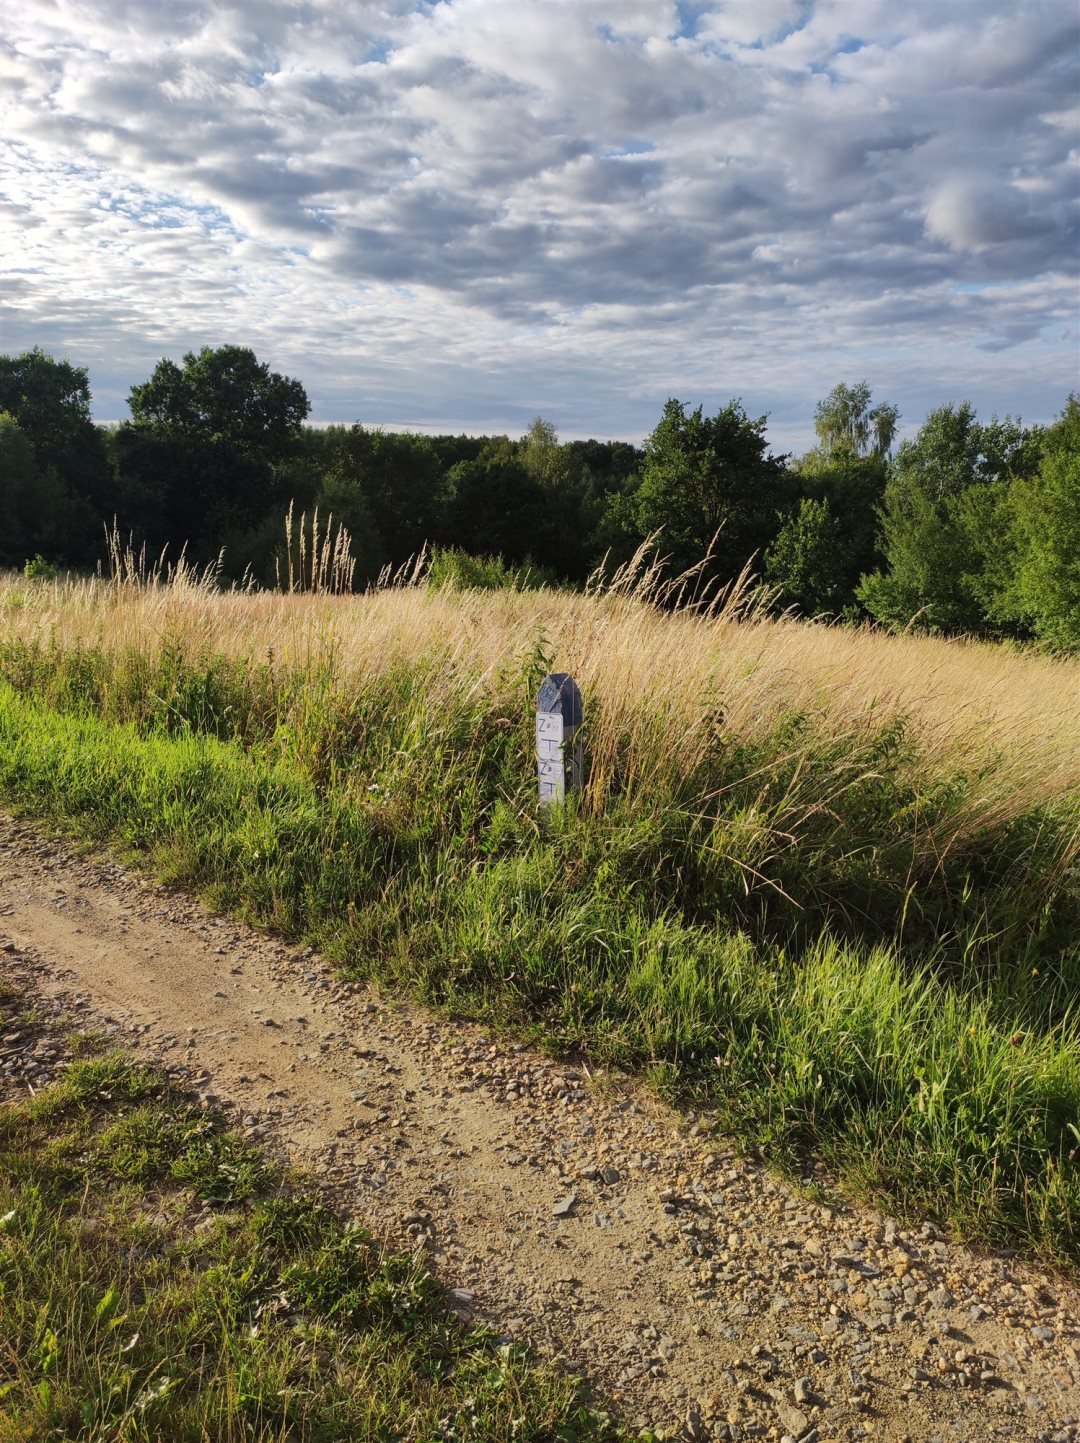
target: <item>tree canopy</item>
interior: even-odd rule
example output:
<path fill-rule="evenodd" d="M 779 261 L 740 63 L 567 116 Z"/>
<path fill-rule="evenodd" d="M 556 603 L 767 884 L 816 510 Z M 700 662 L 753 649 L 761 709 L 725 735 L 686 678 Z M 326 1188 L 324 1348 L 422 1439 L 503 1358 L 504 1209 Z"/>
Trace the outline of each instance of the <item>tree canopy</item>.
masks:
<path fill-rule="evenodd" d="M 871 409 L 872 391 L 866 380 L 852 385 L 840 383 L 817 405 L 814 425 L 823 451 L 830 457 L 840 455 L 885 457 L 891 449 L 899 418 L 899 409 L 888 403 L 880 403 Z"/>
<path fill-rule="evenodd" d="M 0 410 L 13 416 L 32 445 L 37 465 L 42 468 L 67 463 L 75 446 L 93 436 L 94 430 L 90 410 L 91 399 L 87 371 L 64 360 L 58 361 L 36 348 L 18 356 L 0 356 Z"/>
<path fill-rule="evenodd" d="M 1011 485 L 1009 498 L 1017 539 L 1014 569 L 1004 585 L 1000 612 L 1005 618 L 1029 623 L 1038 637 L 1058 647 L 1080 647 L 1080 398 L 1073 393 L 1059 419 L 1043 435 L 1041 466 L 1034 475 L 1018 477 Z"/>
<path fill-rule="evenodd" d="M 902 442 L 891 465 L 880 515 L 883 568 L 865 578 L 857 593 L 874 618 L 898 629 L 914 624 L 936 631 L 993 631 L 994 605 L 990 596 L 1001 583 L 993 578 L 1010 564 L 1006 553 L 1014 542 L 1005 508 L 1011 480 L 1029 476 L 1037 463 L 1041 437 L 1011 418 L 980 424 L 970 403 L 936 407 L 913 440 Z"/>
<path fill-rule="evenodd" d="M 91 393 L 86 369 L 54 358 L 35 348 L 18 356 L 0 356 L 0 412 L 10 413 L 33 449 L 35 467 L 42 477 L 51 475 L 60 495 L 97 507 L 106 505 L 111 487 L 111 475 L 103 437 L 91 419 Z M 65 559 L 79 559 L 70 553 Z"/>
<path fill-rule="evenodd" d="M 185 354 L 182 365 L 163 358 L 145 383 L 132 387 L 128 398 L 133 420 L 121 427 L 113 443 L 122 484 L 120 488 L 124 521 L 140 530 L 154 547 L 187 544 L 198 554 L 216 536 L 227 535 L 233 543 L 256 531 L 271 510 L 283 514 L 290 498 L 282 466 L 298 452 L 302 424 L 310 408 L 303 384 L 272 371 L 249 348 L 226 345 Z"/>
<path fill-rule="evenodd" d="M 796 490 L 784 456 L 769 455 L 765 437 L 766 417 L 748 418 L 740 401 L 733 399 L 712 418 L 705 415 L 701 406 L 688 413 L 682 402 L 669 398 L 660 421 L 646 442 L 642 478 L 633 509 L 641 534 L 661 533 L 661 550 L 670 556 L 673 565 L 683 569 L 698 563 L 714 543 L 713 575 L 724 582 L 734 579 L 753 556 L 763 550 L 775 534 L 777 515 L 790 503 Z"/>
<path fill-rule="evenodd" d="M 224 443 L 249 456 L 270 461 L 279 459 L 297 437 L 311 407 L 302 383 L 272 371 L 248 348 L 226 345 L 185 354 L 181 366 L 166 358 L 159 362 L 148 381 L 131 389 L 128 400 L 134 423 L 170 437 Z"/>

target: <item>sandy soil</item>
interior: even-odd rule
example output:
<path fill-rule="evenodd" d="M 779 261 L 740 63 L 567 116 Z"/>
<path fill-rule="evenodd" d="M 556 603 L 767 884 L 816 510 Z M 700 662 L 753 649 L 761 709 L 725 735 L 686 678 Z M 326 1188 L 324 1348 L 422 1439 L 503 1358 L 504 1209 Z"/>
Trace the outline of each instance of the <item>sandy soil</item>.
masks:
<path fill-rule="evenodd" d="M 412 1007 L 339 984 L 322 960 L 204 911 L 190 896 L 148 882 L 104 857 L 87 858 L 25 824 L 0 816 L 0 975 L 86 1029 L 101 1028 L 230 1109 L 248 1133 L 316 1174 L 341 1208 L 391 1239 L 425 1247 L 456 1308 L 580 1371 L 617 1403 L 629 1421 L 690 1439 L 1056 1440 L 1080 1439 L 1080 1292 L 1003 1256 L 981 1256 L 945 1240 L 931 1225 L 909 1228 L 861 1208 L 821 1203 L 779 1183 L 700 1119 L 677 1117 L 621 1076 L 597 1076 Z M 0 1043 L 0 1079 L 33 1086 L 50 1061 L 20 1048 L 17 1039 Z"/>

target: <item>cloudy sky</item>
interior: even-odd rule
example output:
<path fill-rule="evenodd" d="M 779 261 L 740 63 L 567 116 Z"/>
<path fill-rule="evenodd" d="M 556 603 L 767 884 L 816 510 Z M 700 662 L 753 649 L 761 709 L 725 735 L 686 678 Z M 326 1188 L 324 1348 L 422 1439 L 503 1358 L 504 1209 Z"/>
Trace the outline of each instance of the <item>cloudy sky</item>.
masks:
<path fill-rule="evenodd" d="M 42 347 L 88 367 L 99 419 L 123 417 L 127 392 L 163 356 L 233 341 L 306 384 L 316 419 L 517 434 L 540 412 L 564 435 L 642 437 L 670 394 L 713 411 L 733 395 L 770 420 L 769 437 L 778 450 L 809 445 L 814 404 L 836 381 L 865 379 L 915 427 L 933 404 L 969 398 L 979 410 L 1049 420 L 1077 385 L 1080 123 L 1076 0 L 165 0 L 7 0 L 0 15 L 0 352 Z"/>

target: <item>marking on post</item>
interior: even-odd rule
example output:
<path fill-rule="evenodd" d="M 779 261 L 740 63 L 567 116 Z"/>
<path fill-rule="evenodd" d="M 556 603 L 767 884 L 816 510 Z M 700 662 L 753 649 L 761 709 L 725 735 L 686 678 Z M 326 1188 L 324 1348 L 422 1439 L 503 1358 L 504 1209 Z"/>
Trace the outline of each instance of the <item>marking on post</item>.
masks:
<path fill-rule="evenodd" d="M 537 700 L 536 729 L 536 749 L 539 802 L 544 805 L 564 800 L 567 788 L 580 789 L 583 779 L 583 761 L 581 743 L 573 741 L 582 721 L 582 700 L 580 691 L 568 673 L 553 673 L 546 677 L 541 685 Z"/>

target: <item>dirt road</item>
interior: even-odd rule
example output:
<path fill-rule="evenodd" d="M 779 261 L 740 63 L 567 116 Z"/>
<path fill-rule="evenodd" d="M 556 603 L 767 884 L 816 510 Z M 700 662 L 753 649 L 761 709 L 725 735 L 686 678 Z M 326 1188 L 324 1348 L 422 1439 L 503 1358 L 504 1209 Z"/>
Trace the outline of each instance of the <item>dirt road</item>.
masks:
<path fill-rule="evenodd" d="M 321 960 L 207 912 L 188 896 L 157 887 L 107 859 L 78 857 L 68 846 L 0 815 L 0 974 L 89 1028 L 101 1028 L 234 1110 L 241 1127 L 318 1175 L 342 1208 L 391 1238 L 422 1244 L 462 1311 L 569 1364 L 619 1403 L 629 1421 L 694 1438 L 983 1440 L 1080 1439 L 1080 1294 L 1003 1257 L 980 1257 L 943 1239 L 930 1225 L 909 1229 L 860 1208 L 822 1205 L 784 1187 L 697 1121 L 676 1117 L 622 1077 L 597 1077 L 415 1009 L 339 985 Z M 8 1061 L 0 1047 L 0 1071 L 35 1067 L 34 1060 Z"/>

